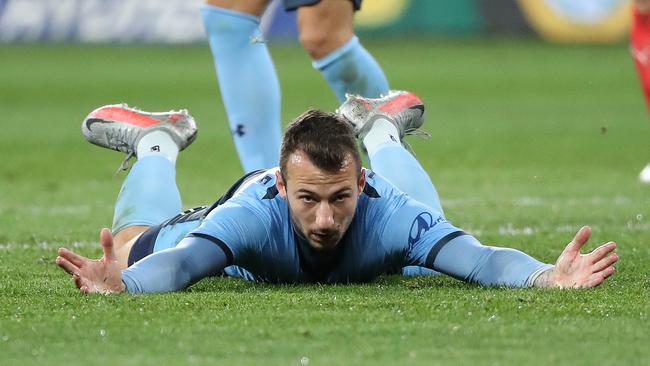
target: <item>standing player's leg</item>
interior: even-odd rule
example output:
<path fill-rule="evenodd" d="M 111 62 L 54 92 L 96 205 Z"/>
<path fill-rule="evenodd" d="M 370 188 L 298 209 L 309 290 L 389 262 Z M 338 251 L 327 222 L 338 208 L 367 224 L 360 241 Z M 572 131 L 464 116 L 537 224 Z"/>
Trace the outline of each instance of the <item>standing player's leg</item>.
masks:
<path fill-rule="evenodd" d="M 175 174 L 175 163 L 178 153 L 193 141 L 197 131 L 195 121 L 184 111 L 173 111 L 165 113 L 148 113 L 136 110 L 124 105 L 112 105 L 99 108 L 90 113 L 82 124 L 82 132 L 89 142 L 107 148 L 124 152 L 130 155 L 136 155 L 138 159 L 129 172 L 120 190 L 115 206 L 112 231 L 115 251 L 118 261 L 122 267 L 126 267 L 129 254 L 134 241 L 151 226 L 159 224 L 180 212 L 182 207 L 180 194 L 176 185 Z"/>
<path fill-rule="evenodd" d="M 267 6 L 269 0 L 208 0 L 206 5 L 200 10 L 213 56 L 221 95 L 228 118 L 235 145 L 245 172 L 277 166 L 281 137 L 280 114 L 281 95 L 277 75 L 264 39 L 259 28 L 260 18 Z"/>
<path fill-rule="evenodd" d="M 375 98 L 389 91 L 389 86 L 385 74 L 375 59 L 361 44 L 354 34 L 353 23 L 354 11 L 359 9 L 361 0 L 322 0 L 311 6 L 302 6 L 298 8 L 298 27 L 301 43 L 312 59 L 314 68 L 318 69 L 329 84 L 340 102 L 344 102 L 346 93 L 361 95 L 365 97 Z M 295 7 L 302 3 L 315 3 L 315 1 L 295 1 L 285 0 L 285 5 L 295 4 L 291 7 Z"/>
<path fill-rule="evenodd" d="M 372 169 L 408 195 L 422 203 L 443 213 L 438 194 L 429 176 L 417 160 L 402 144 L 402 139 L 407 135 L 413 134 L 423 123 L 424 113 L 424 106 L 419 97 L 412 93 L 393 91 L 383 98 L 373 99 L 351 96 L 341 106 L 337 112 L 349 120 L 368 152 Z"/>
<path fill-rule="evenodd" d="M 635 0 L 633 7 L 633 25 L 630 39 L 632 56 L 636 67 L 641 85 L 643 90 L 647 108 L 650 110 L 650 0 Z M 639 177 L 642 183 L 650 183 L 650 162 L 641 172 Z"/>

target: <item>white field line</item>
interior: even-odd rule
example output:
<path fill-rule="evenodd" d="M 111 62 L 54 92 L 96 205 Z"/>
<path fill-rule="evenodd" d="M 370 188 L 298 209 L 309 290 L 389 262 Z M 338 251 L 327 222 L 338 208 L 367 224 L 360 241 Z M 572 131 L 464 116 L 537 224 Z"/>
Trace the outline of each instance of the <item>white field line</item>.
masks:
<path fill-rule="evenodd" d="M 561 234 L 574 234 L 581 227 L 578 225 L 563 225 L 552 227 L 536 226 L 518 226 L 509 222 L 498 226 L 494 229 L 490 228 L 480 228 L 464 227 L 463 230 L 468 233 L 475 236 L 480 237 L 485 234 L 496 232 L 499 236 L 508 237 L 532 236 L 542 232 L 553 232 Z M 41 242 L 37 243 L 0 243 L 0 251 L 27 250 L 39 249 L 43 250 L 54 251 L 60 247 L 64 247 L 74 249 L 85 248 L 99 248 L 99 242 L 75 242 L 71 243 L 55 242 Z M 630 220 L 622 227 L 622 231 L 635 232 L 646 232 L 650 231 L 650 222 L 642 222 L 634 220 Z M 592 229 L 599 232 L 603 229 L 602 225 L 591 225 Z"/>
<path fill-rule="evenodd" d="M 504 237 L 515 236 L 533 236 L 543 232 L 554 232 L 560 234 L 568 234 L 573 235 L 580 229 L 581 225 L 562 225 L 550 227 L 548 226 L 528 226 L 524 225 L 518 226 L 512 223 L 508 222 L 493 228 L 483 228 L 462 227 L 463 231 L 475 236 L 479 237 L 485 234 L 497 234 Z M 622 226 L 618 225 L 615 227 L 625 232 L 646 232 L 650 231 L 650 222 L 635 219 L 625 222 Z M 613 227 L 600 225 L 590 225 L 594 231 L 601 231 L 605 229 L 611 230 Z"/>
<path fill-rule="evenodd" d="M 527 226 L 519 227 L 515 227 L 512 223 L 508 223 L 505 225 L 499 225 L 498 230 L 499 235 L 504 236 L 530 236 L 538 232 L 538 228 Z"/>
<path fill-rule="evenodd" d="M 79 215 L 83 215 L 91 213 L 91 207 L 88 205 L 84 205 L 80 206 L 53 206 L 49 207 L 37 206 L 33 206 L 29 208 L 30 213 L 35 214 L 50 214 L 57 215 L 62 214 Z"/>
<path fill-rule="evenodd" d="M 470 207 L 480 205 L 499 203 L 522 207 L 529 206 L 571 206 L 598 205 L 618 205 L 616 206 L 628 205 L 634 202 L 632 198 L 624 196 L 608 197 L 601 197 L 597 196 L 580 199 L 575 198 L 563 199 L 550 199 L 541 197 L 529 196 L 523 196 L 509 199 L 492 198 L 488 199 L 481 197 L 469 197 L 442 199 L 442 204 L 443 208 L 450 207 Z M 87 215 L 93 212 L 94 207 L 90 205 L 60 205 L 56 206 L 38 205 L 25 205 L 8 208 L 0 206 L 0 213 L 5 213 L 12 211 L 17 214 L 40 215 Z M 200 206 L 202 204 L 191 204 L 186 206 L 187 208 Z"/>
<path fill-rule="evenodd" d="M 558 204 L 572 206 L 587 205 L 626 205 L 634 202 L 633 198 L 619 195 L 614 197 L 605 197 L 597 196 L 580 199 L 575 198 L 565 199 L 550 199 L 541 197 L 529 196 L 525 196 L 507 199 L 476 197 L 467 197 L 442 199 L 442 203 L 443 207 L 454 207 L 478 205 L 488 203 L 501 202 L 517 206 L 537 206 L 554 205 Z M 42 214 L 55 215 L 64 214 L 77 215 L 88 214 L 92 212 L 94 207 L 90 205 L 57 205 L 53 206 L 43 205 L 25 205 L 10 207 L 0 205 L 0 212 L 7 211 L 12 211 L 23 214 Z M 204 202 L 200 204 L 186 204 L 186 208 L 199 206 L 206 203 Z M 107 209 L 112 211 L 112 207 Z"/>
<path fill-rule="evenodd" d="M 0 213 L 15 213 L 21 215 L 89 215 L 92 211 L 92 207 L 89 205 L 79 205 L 75 206 L 71 205 L 56 206 L 40 205 L 21 205 L 23 206 L 5 207 L 0 207 Z"/>
<path fill-rule="evenodd" d="M 568 206 L 589 205 L 627 205 L 633 203 L 633 199 L 625 196 L 607 197 L 596 196 L 582 199 L 552 199 L 530 196 L 523 196 L 518 198 L 503 200 L 489 200 L 489 202 L 502 202 L 518 206 L 543 206 L 564 205 Z M 554 227 L 517 226 L 512 223 L 508 222 L 500 225 L 495 228 L 479 228 L 463 227 L 465 231 L 479 237 L 484 234 L 494 232 L 501 236 L 531 236 L 544 231 L 552 231 L 558 233 L 575 233 L 580 227 L 575 225 L 562 225 Z M 11 210 L 20 214 L 71 215 L 86 215 L 92 213 L 92 206 L 88 205 L 72 206 L 49 206 L 28 205 L 10 208 Z M 51 243 L 47 241 L 38 243 L 0 243 L 0 251 L 37 249 L 54 250 L 62 246 L 73 248 L 93 248 L 98 247 L 98 242 Z M 625 231 L 650 231 L 650 219 L 639 212 L 635 217 L 629 218 L 621 229 Z M 464 197 L 466 198 L 442 199 L 443 207 L 459 207 L 485 204 L 488 200 L 477 197 Z M 593 230 L 600 230 L 598 226 L 592 225 Z M 8 210 L 0 206 L 0 212 Z"/>
<path fill-rule="evenodd" d="M 448 207 L 458 207 L 478 205 L 499 202 L 516 206 L 550 206 L 554 205 L 571 206 L 598 205 L 615 205 L 617 206 L 628 205 L 634 202 L 634 198 L 619 195 L 614 197 L 608 197 L 596 196 L 584 198 L 552 199 L 542 197 L 526 196 L 505 199 L 493 198 L 487 199 L 483 197 L 470 197 L 441 199 L 443 208 Z"/>
<path fill-rule="evenodd" d="M 4 243 L 0 244 L 0 251 L 25 250 L 41 249 L 42 250 L 56 250 L 61 247 L 72 248 L 76 249 L 81 248 L 99 248 L 99 242 L 75 242 L 71 243 L 51 242 L 40 242 L 38 243 Z"/>

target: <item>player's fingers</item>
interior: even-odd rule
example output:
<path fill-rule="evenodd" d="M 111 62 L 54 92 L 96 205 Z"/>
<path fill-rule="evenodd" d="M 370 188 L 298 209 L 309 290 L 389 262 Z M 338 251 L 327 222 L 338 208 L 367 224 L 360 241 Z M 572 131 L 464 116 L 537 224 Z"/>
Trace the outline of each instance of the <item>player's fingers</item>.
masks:
<path fill-rule="evenodd" d="M 60 256 L 56 258 L 56 264 L 69 274 L 71 275 L 75 273 L 79 272 L 79 268 L 64 258 Z"/>
<path fill-rule="evenodd" d="M 81 288 L 83 285 L 81 278 L 77 273 L 73 274 L 73 277 L 72 277 L 76 287 L 79 288 Z"/>
<path fill-rule="evenodd" d="M 90 288 L 87 286 L 82 286 L 79 288 L 81 293 L 86 294 L 87 294 L 91 293 Z"/>
<path fill-rule="evenodd" d="M 581 286 L 583 288 L 591 288 L 599 286 L 604 280 L 603 276 L 599 276 L 601 275 L 598 276 L 593 278 L 590 278 L 586 283 Z"/>
<path fill-rule="evenodd" d="M 614 274 L 616 272 L 614 267 L 607 267 L 606 269 L 597 273 L 594 273 L 589 279 L 582 287 L 588 288 L 595 287 L 601 284 L 608 278 Z"/>
<path fill-rule="evenodd" d="M 616 249 L 617 244 L 613 242 L 609 242 L 607 243 L 602 245 L 594 250 L 590 253 L 588 255 L 589 259 L 591 263 L 595 263 L 603 259 L 604 258 Z"/>
<path fill-rule="evenodd" d="M 589 239 L 591 235 L 592 229 L 588 226 L 583 226 L 576 234 L 571 242 L 567 246 L 564 251 L 566 254 L 573 255 L 577 255 L 582 247 Z"/>
<path fill-rule="evenodd" d="M 603 258 L 594 264 L 593 269 L 594 272 L 599 272 L 611 266 L 618 261 L 619 257 L 617 253 L 613 253 L 613 254 L 607 256 Z"/>
<path fill-rule="evenodd" d="M 59 248 L 58 253 L 59 257 L 61 257 L 78 267 L 82 267 L 84 263 L 88 261 L 88 259 L 73 252 L 65 248 Z"/>
<path fill-rule="evenodd" d="M 602 271 L 601 272 L 603 275 L 604 279 L 606 279 L 615 274 L 616 272 L 616 268 L 613 266 L 611 266 Z"/>
<path fill-rule="evenodd" d="M 105 258 L 109 261 L 115 261 L 116 259 L 114 251 L 113 242 L 113 237 L 111 231 L 107 228 L 103 228 L 100 232 L 100 242 L 103 249 L 104 254 Z"/>

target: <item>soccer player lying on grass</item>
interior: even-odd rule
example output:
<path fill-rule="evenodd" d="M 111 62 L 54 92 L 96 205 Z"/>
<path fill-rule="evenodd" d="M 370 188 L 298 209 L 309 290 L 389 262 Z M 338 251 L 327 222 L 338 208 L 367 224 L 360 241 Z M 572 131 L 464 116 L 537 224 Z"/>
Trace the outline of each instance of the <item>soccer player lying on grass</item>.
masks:
<path fill-rule="evenodd" d="M 99 235 L 104 254 L 100 260 L 90 260 L 61 247 L 56 263 L 72 276 L 77 287 L 84 293 L 142 292 L 149 293 L 181 290 L 205 277 L 222 274 L 258 281 L 282 283 L 344 283 L 370 281 L 382 274 L 434 274 L 438 271 L 462 280 L 489 286 L 534 287 L 595 287 L 615 272 L 613 265 L 618 258 L 612 241 L 583 256 L 579 251 L 592 234 L 589 226 L 580 229 L 554 265 L 542 263 L 518 250 L 486 246 L 450 223 L 444 216 L 437 193 L 427 175 L 417 161 L 401 144 L 401 140 L 422 125 L 424 110 L 421 100 L 412 93 L 394 92 L 381 99 L 348 98 L 334 115 L 313 109 L 305 112 L 290 125 L 284 137 L 279 168 L 252 172 L 243 177 L 212 205 L 179 213 L 181 202 L 175 181 L 175 159 L 179 151 L 191 144 L 197 131 L 194 121 L 185 111 L 151 114 L 120 106 L 106 106 L 93 111 L 83 123 L 82 130 L 89 141 L 101 146 L 136 154 L 138 158 L 125 180 L 116 203 L 113 230 L 103 229 Z M 361 168 L 355 133 L 367 148 L 373 171 Z"/>

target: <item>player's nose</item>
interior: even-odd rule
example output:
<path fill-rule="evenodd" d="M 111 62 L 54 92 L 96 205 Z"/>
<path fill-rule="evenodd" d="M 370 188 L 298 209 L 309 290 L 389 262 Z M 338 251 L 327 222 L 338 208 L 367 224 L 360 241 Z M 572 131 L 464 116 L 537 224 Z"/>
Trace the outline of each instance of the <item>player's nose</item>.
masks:
<path fill-rule="evenodd" d="M 316 223 L 315 221 L 316 227 L 320 230 L 329 230 L 334 229 L 336 225 L 334 219 L 334 213 L 332 208 L 329 202 L 320 202 L 316 214 Z"/>

